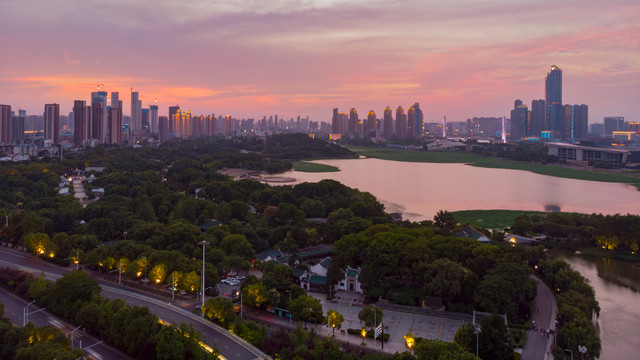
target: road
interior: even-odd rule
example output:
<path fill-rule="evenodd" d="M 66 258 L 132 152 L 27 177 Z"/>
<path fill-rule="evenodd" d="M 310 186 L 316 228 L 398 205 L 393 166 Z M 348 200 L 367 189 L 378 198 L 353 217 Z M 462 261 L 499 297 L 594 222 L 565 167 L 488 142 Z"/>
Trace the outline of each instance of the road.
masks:
<path fill-rule="evenodd" d="M 556 305 L 556 301 L 552 291 L 549 287 L 537 278 L 532 276 L 538 283 L 537 293 L 534 302 L 536 310 L 532 318 L 536 323 L 537 331 L 529 330 L 525 345 L 523 349 L 521 360 L 548 360 L 553 359 L 550 353 L 550 347 L 554 340 L 554 335 L 541 335 L 540 329 L 555 329 L 555 318 L 557 309 Z"/>
<path fill-rule="evenodd" d="M 111 299 L 122 299 L 128 304 L 148 307 L 151 312 L 157 315 L 160 319 L 169 323 L 187 323 L 191 324 L 202 333 L 205 342 L 210 346 L 216 345 L 227 360 L 264 359 L 266 355 L 256 348 L 222 328 L 181 307 L 167 299 L 157 298 L 144 294 L 138 293 L 122 286 L 98 280 L 102 288 L 102 296 Z M 43 272 L 47 280 L 54 281 L 69 271 L 68 270 L 55 266 L 40 259 L 35 258 L 28 254 L 10 248 L 0 248 L 0 267 L 9 267 L 23 270 L 38 276 Z"/>
<path fill-rule="evenodd" d="M 77 348 L 80 347 L 89 356 L 94 359 L 101 360 L 107 360 L 134 359 L 129 356 L 91 336 L 80 330 L 74 332 L 75 326 L 49 313 L 45 310 L 43 311 L 35 305 L 30 305 L 29 310 L 30 314 L 28 318 L 30 322 L 38 326 L 50 325 L 69 335 L 73 333 L 72 346 Z M 0 289 L 0 301 L 5 305 L 4 316 L 17 326 L 23 326 L 23 311 L 27 305 L 27 301 L 4 289 Z"/>

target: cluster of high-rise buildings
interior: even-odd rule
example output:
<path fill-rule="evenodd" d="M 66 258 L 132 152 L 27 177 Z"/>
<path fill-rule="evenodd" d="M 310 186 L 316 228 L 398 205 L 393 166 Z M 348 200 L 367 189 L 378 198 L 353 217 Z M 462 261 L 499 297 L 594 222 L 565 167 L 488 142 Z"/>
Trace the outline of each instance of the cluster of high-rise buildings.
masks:
<path fill-rule="evenodd" d="M 46 104 L 41 115 L 27 115 L 25 110 L 13 111 L 11 105 L 0 105 L 0 153 L 22 155 L 35 155 L 43 149 L 56 156 L 59 150 L 58 144 L 62 149 L 85 146 L 92 147 L 99 144 L 128 144 L 159 143 L 175 138 L 195 138 L 205 136 L 232 135 L 243 135 L 272 132 L 298 131 L 309 132 L 329 131 L 328 124 L 310 121 L 308 116 L 286 119 L 275 116 L 264 116 L 260 119 L 237 119 L 229 115 L 193 115 L 190 110 L 181 109 L 179 105 L 169 106 L 167 116 L 160 116 L 157 101 L 147 107 L 143 107 L 139 92 L 131 90 L 130 97 L 130 116 L 123 115 L 123 103 L 118 92 L 107 93 L 99 88 L 90 94 L 90 100 L 75 100 L 71 112 L 66 115 L 60 115 L 60 104 Z"/>
<path fill-rule="evenodd" d="M 331 137 L 336 138 L 348 137 L 351 138 L 374 138 L 378 139 L 383 138 L 387 140 L 394 139 L 406 139 L 419 138 L 424 135 L 424 116 L 422 111 L 418 102 L 413 105 L 409 106 L 406 113 L 401 105 L 397 107 L 395 113 L 395 122 L 392 114 L 392 110 L 388 105 L 383 112 L 383 118 L 379 119 L 374 110 L 369 110 L 365 118 L 360 119 L 358 112 L 355 108 L 351 108 L 348 114 L 344 112 L 339 112 L 339 108 L 334 108 L 331 125 Z"/>
<path fill-rule="evenodd" d="M 562 103 L 562 71 L 557 65 L 552 65 L 550 70 L 545 79 L 545 99 L 533 100 L 531 104 L 531 109 L 520 100 L 515 100 L 513 109 L 510 118 L 510 138 L 515 140 L 533 137 L 552 139 L 558 139 L 564 141 L 574 141 L 588 138 L 588 106 L 583 104 L 577 105 L 570 105 Z"/>

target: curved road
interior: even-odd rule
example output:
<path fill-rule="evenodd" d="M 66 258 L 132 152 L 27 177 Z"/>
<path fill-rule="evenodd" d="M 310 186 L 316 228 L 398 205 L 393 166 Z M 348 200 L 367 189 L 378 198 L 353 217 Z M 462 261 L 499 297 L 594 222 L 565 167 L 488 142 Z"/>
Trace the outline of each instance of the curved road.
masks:
<path fill-rule="evenodd" d="M 527 336 L 526 342 L 522 354 L 521 360 L 539 360 L 554 359 L 550 353 L 550 347 L 554 340 L 554 335 L 542 335 L 539 329 L 555 329 L 555 320 L 557 307 L 555 297 L 547 285 L 536 277 L 532 276 L 534 280 L 538 281 L 537 293 L 534 302 L 536 310 L 532 318 L 536 323 L 537 331 L 529 330 Z"/>
<path fill-rule="evenodd" d="M 202 333 L 204 341 L 210 346 L 216 345 L 225 358 L 231 360 L 260 359 L 268 358 L 266 354 L 220 327 L 184 309 L 172 304 L 169 300 L 155 298 L 148 295 L 135 292 L 125 287 L 98 280 L 102 288 L 102 296 L 111 299 L 123 299 L 127 304 L 132 305 L 146 306 L 161 319 L 169 323 L 187 323 L 191 324 Z M 46 279 L 54 281 L 69 271 L 14 249 L 0 248 L 0 266 L 19 269 L 31 273 L 35 276 L 39 276 L 43 271 Z"/>

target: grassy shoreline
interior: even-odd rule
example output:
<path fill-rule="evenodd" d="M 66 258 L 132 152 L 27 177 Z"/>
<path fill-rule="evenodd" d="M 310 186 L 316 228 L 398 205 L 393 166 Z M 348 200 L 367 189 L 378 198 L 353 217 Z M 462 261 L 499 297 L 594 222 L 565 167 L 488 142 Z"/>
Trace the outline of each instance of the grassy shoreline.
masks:
<path fill-rule="evenodd" d="M 462 211 L 456 211 L 452 212 L 457 222 L 462 223 L 470 223 L 470 224 L 489 229 L 503 229 L 511 226 L 517 217 L 522 215 L 545 214 L 547 212 L 520 210 L 464 210 Z"/>
<path fill-rule="evenodd" d="M 493 157 L 486 157 L 468 153 L 446 152 L 433 152 L 402 150 L 382 148 L 377 148 L 345 146 L 350 150 L 355 152 L 363 156 L 394 161 L 436 163 L 463 163 L 472 166 L 490 168 L 507 169 L 529 171 L 537 174 L 579 180 L 619 183 L 625 183 L 634 186 L 640 191 L 640 177 L 618 174 L 614 174 L 588 170 L 578 170 L 566 167 L 555 165 L 547 165 L 525 162 L 521 162 Z"/>
<path fill-rule="evenodd" d="M 337 172 L 341 170 L 336 167 L 328 165 L 301 161 L 294 163 L 294 170 L 302 172 Z"/>

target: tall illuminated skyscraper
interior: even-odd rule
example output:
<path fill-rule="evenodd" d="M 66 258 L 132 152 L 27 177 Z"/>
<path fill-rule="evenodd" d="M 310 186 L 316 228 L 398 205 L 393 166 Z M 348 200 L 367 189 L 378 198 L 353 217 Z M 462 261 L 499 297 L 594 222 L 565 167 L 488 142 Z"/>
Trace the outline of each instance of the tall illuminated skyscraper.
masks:
<path fill-rule="evenodd" d="M 150 129 L 151 133 L 156 134 L 158 133 L 159 124 L 158 123 L 158 107 L 157 102 L 156 100 L 155 105 L 150 105 L 149 110 L 149 117 Z"/>
<path fill-rule="evenodd" d="M 511 116 L 510 123 L 511 121 L 510 139 L 521 139 L 529 135 L 529 114 L 527 105 L 524 105 L 522 101 L 518 99 L 514 103 L 514 108 L 511 112 Z"/>
<path fill-rule="evenodd" d="M 530 124 L 531 126 L 529 135 L 540 137 L 543 130 L 546 130 L 546 112 L 545 101 L 541 99 L 539 100 L 534 100 L 532 101 L 530 117 Z"/>
<path fill-rule="evenodd" d="M 45 104 L 44 113 L 44 125 L 45 139 L 51 140 L 55 144 L 59 144 L 60 120 L 60 115 L 59 104 L 53 103 L 55 104 Z"/>
<path fill-rule="evenodd" d="M 359 118 L 357 110 L 355 108 L 351 108 L 349 112 L 348 128 L 348 132 L 351 136 L 355 137 L 358 133 L 357 128 L 358 128 Z"/>
<path fill-rule="evenodd" d="M 173 120 L 174 116 L 180 109 L 179 105 L 175 105 L 177 106 L 170 106 L 169 109 L 169 113 L 168 117 L 169 123 L 169 132 L 175 132 L 176 130 L 174 127 L 176 123 Z"/>
<path fill-rule="evenodd" d="M 365 136 L 375 136 L 375 132 L 377 128 L 377 116 L 374 110 L 370 110 L 367 115 L 366 132 Z"/>
<path fill-rule="evenodd" d="M 547 130 L 556 131 L 560 131 L 563 123 L 564 110 L 562 106 L 562 70 L 555 65 L 551 65 L 551 70 L 547 75 L 545 81 L 545 96 L 546 110 Z"/>

